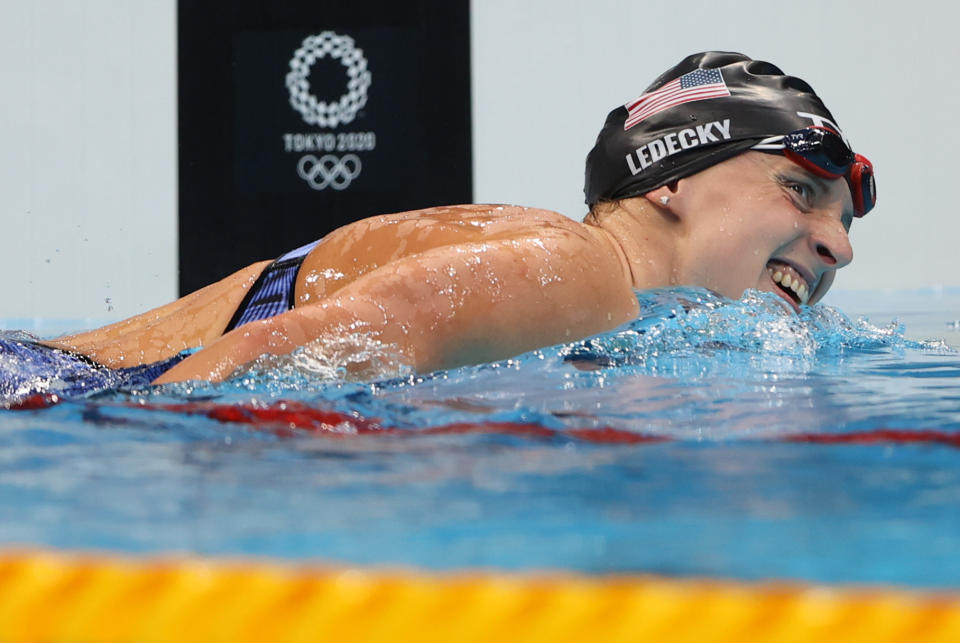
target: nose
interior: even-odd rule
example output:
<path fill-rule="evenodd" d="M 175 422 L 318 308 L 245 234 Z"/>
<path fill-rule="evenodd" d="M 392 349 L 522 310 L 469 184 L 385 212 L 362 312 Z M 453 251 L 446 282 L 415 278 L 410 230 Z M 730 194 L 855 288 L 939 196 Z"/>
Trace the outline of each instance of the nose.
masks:
<path fill-rule="evenodd" d="M 826 268 L 836 270 L 850 264 L 853 258 L 853 251 L 847 231 L 838 219 L 831 218 L 823 220 L 822 225 L 817 226 L 813 231 L 811 238 L 815 253 Z"/>

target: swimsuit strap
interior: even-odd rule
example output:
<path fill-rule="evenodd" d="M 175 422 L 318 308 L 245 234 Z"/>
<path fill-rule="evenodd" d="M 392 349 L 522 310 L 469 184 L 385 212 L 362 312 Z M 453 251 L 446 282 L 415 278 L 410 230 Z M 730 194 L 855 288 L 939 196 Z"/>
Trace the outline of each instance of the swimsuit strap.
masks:
<path fill-rule="evenodd" d="M 224 334 L 238 327 L 250 322 L 270 318 L 293 308 L 295 303 L 295 282 L 301 266 L 306 256 L 321 241 L 317 240 L 282 255 L 265 268 L 247 293 L 225 330 Z"/>

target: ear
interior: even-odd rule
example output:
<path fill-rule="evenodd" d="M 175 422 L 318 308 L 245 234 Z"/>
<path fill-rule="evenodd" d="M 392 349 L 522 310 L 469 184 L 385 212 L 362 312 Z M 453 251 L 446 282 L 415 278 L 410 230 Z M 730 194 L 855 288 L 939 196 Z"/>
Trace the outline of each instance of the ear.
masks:
<path fill-rule="evenodd" d="M 644 194 L 643 197 L 659 209 L 670 213 L 679 218 L 683 218 L 685 211 L 685 198 L 684 181 L 681 179 L 664 185 Z"/>

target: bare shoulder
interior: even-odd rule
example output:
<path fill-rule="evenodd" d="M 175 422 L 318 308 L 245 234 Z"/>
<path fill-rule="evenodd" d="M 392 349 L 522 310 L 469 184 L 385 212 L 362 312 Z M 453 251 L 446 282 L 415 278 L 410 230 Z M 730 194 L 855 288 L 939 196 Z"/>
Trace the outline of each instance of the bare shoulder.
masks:
<path fill-rule="evenodd" d="M 554 211 L 507 205 L 484 205 L 470 204 L 438 207 L 373 217 L 349 224 L 331 233 L 312 251 L 303 264 L 297 285 L 298 302 L 314 301 L 331 294 L 362 276 L 400 261 L 406 261 L 428 252 L 434 253 L 443 248 L 452 255 L 461 252 L 475 252 L 479 244 L 501 241 L 514 241 L 533 250 L 537 244 L 548 244 L 553 250 L 567 254 L 594 255 L 593 260 L 602 262 L 610 256 L 608 247 L 592 226 L 585 225 Z"/>
<path fill-rule="evenodd" d="M 358 257 L 368 257 L 377 265 L 438 247 L 498 240 L 536 237 L 607 248 L 604 232 L 597 228 L 574 220 L 555 211 L 510 205 L 484 204 L 469 204 L 438 207 L 378 216 L 353 223 L 331 233 L 314 252 L 319 254 Z"/>
<path fill-rule="evenodd" d="M 411 234 L 421 234 L 425 231 L 444 231 L 449 233 L 460 232 L 468 237 L 488 235 L 498 235 L 506 232 L 526 230 L 539 227 L 557 227 L 575 229 L 584 225 L 560 213 L 548 210 L 501 204 L 466 204 L 435 207 L 371 217 L 350 224 L 330 233 L 332 239 L 361 237 L 377 231 L 387 232 L 392 236 L 400 237 Z"/>

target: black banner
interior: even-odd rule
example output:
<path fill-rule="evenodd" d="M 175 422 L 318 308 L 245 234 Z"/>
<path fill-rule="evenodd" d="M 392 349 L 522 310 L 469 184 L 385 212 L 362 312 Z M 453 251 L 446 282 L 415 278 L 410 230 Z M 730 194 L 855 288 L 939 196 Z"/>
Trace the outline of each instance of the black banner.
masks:
<path fill-rule="evenodd" d="M 472 200 L 468 0 L 366 1 L 347 3 L 293 1 L 281 3 L 242 0 L 228 3 L 179 2 L 179 187 L 180 291 L 184 295 L 254 261 L 271 258 L 323 235 L 340 225 L 371 215 Z"/>

